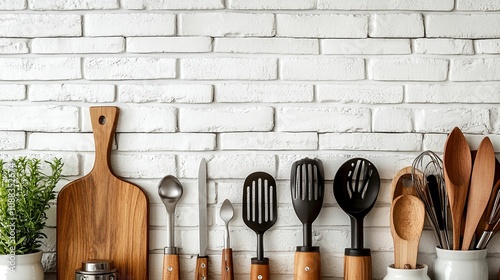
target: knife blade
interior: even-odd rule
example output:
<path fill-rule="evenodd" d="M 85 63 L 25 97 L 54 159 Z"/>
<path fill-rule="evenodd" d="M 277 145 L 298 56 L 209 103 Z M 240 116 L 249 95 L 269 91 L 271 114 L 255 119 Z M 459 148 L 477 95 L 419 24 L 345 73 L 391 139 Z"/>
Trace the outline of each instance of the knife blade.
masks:
<path fill-rule="evenodd" d="M 199 169 L 198 182 L 198 196 L 199 218 L 199 253 L 197 257 L 195 275 L 195 280 L 208 280 L 208 256 L 206 252 L 208 240 L 207 215 L 207 177 L 206 162 L 203 158 L 200 163 Z"/>

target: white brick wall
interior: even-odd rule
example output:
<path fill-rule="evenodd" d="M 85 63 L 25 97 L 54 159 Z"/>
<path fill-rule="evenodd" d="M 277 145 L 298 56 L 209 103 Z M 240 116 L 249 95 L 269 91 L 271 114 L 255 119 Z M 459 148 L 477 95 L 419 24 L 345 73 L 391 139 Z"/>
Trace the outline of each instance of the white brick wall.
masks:
<path fill-rule="evenodd" d="M 321 247 L 323 279 L 341 279 L 343 274 L 343 250 L 350 245 L 349 220 L 333 199 L 332 181 L 340 165 L 353 156 L 367 157 L 378 167 L 382 180 L 378 203 L 365 220 L 365 244 L 372 249 L 374 279 L 382 279 L 394 257 L 389 221 L 391 179 L 402 168 L 410 165 L 417 154 L 428 148 L 442 154 L 447 133 L 457 125 L 464 131 L 473 150 L 486 134 L 500 154 L 500 2 L 496 0 L 394 0 L 0 0 L 0 158 L 7 159 L 21 155 L 36 155 L 46 159 L 57 155 L 66 162 L 64 173 L 70 180 L 82 177 L 91 170 L 94 160 L 94 146 L 88 106 L 118 106 L 121 110 L 111 158 L 116 173 L 144 188 L 150 198 L 150 280 L 160 280 L 166 232 L 165 210 L 156 192 L 159 179 L 169 174 L 177 176 L 185 187 L 185 195 L 178 205 L 177 236 L 183 280 L 192 279 L 197 248 L 197 168 L 202 157 L 208 161 L 209 188 L 208 194 L 210 278 L 217 279 L 220 273 L 223 226 L 218 214 L 221 202 L 228 197 L 234 204 L 237 213 L 231 224 L 236 278 L 248 278 L 250 260 L 255 254 L 256 237 L 241 220 L 241 183 L 253 171 L 267 171 L 278 180 L 279 221 L 265 236 L 266 255 L 271 258 L 271 272 L 274 280 L 290 280 L 293 273 L 293 252 L 302 239 L 301 226 L 291 204 L 289 188 L 290 167 L 294 161 L 307 156 L 321 159 L 325 168 L 326 192 L 324 207 L 314 225 L 314 242 Z M 47 280 L 55 279 L 55 207 L 49 209 L 48 237 L 43 248 Z M 419 262 L 432 266 L 435 242 L 431 230 L 425 228 L 420 246 Z M 495 279 L 500 265 L 500 237 L 496 237 L 489 249 L 490 279 Z"/>

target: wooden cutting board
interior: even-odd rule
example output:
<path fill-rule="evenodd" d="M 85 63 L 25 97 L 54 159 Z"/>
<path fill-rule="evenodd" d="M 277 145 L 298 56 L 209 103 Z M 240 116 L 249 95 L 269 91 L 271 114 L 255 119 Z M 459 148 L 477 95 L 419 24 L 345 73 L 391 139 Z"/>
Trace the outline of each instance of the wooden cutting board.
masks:
<path fill-rule="evenodd" d="M 119 109 L 115 107 L 90 107 L 90 114 L 95 144 L 95 162 L 92 171 L 87 175 L 66 185 L 59 193 L 57 199 L 57 278 L 63 280 L 75 279 L 75 271 L 81 268 L 82 262 L 91 259 L 105 259 L 112 260 L 117 270 L 117 278 L 123 280 L 148 280 L 148 229 L 149 221 L 148 198 L 141 188 L 131 183 L 122 180 L 115 176 L 110 167 L 110 156 L 114 133 L 117 125 Z"/>

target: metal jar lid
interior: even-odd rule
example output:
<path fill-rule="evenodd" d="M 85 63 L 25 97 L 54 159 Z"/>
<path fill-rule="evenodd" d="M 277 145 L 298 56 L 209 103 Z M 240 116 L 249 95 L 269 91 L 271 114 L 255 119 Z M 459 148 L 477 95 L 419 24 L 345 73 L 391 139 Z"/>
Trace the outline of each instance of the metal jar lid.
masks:
<path fill-rule="evenodd" d="M 76 278 L 77 280 L 81 279 L 85 279 L 106 280 L 116 279 L 116 274 L 117 268 L 115 268 L 113 262 L 109 260 L 91 259 L 93 260 L 88 260 L 82 263 L 82 268 L 76 271 Z"/>

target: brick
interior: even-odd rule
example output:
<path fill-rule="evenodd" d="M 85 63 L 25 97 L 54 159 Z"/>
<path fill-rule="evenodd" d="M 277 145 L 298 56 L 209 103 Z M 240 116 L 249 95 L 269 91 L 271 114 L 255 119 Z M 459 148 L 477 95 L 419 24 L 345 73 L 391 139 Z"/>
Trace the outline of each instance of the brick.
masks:
<path fill-rule="evenodd" d="M 49 1 L 45 0 L 29 0 L 30 9 L 35 10 L 81 10 L 104 9 L 119 9 L 119 4 L 117 0 L 53 0 Z"/>
<path fill-rule="evenodd" d="M 385 107 L 383 108 L 378 108 L 374 109 L 373 114 L 373 132 L 413 132 L 413 112 L 411 109 L 392 107 Z"/>
<path fill-rule="evenodd" d="M 132 13 L 128 14 L 86 14 L 84 17 L 85 21 L 84 28 L 84 32 L 85 36 L 166 36 L 175 35 L 176 16 L 172 14 L 140 13 Z"/>
<path fill-rule="evenodd" d="M 423 146 L 422 150 L 429 150 L 433 151 L 437 153 L 442 153 L 444 150 L 445 143 L 447 139 L 447 134 L 437 134 L 428 133 L 424 134 L 423 142 Z"/>
<path fill-rule="evenodd" d="M 492 0 L 475 1 L 471 0 L 457 0 L 456 7 L 457 10 L 462 11 L 496 11 L 500 10 L 500 4 L 498 1 Z"/>
<path fill-rule="evenodd" d="M 394 58 L 374 59 L 370 59 L 367 64 L 369 79 L 376 80 L 397 80 L 402 81 L 406 80 L 411 81 L 442 81 L 446 80 L 448 71 L 448 59 L 433 58 L 415 57 L 417 58 Z"/>
<path fill-rule="evenodd" d="M 174 103 L 211 103 L 213 99 L 213 90 L 211 85 L 195 84 L 125 84 L 119 85 L 118 92 L 118 99 L 122 102 L 140 103 L 149 102 Z"/>
<path fill-rule="evenodd" d="M 13 84 L 1 84 L 0 87 L 0 101 L 17 101 L 24 100 L 26 97 L 26 87 L 25 85 Z"/>
<path fill-rule="evenodd" d="M 468 104 L 479 103 L 500 103 L 500 86 L 493 84 L 410 84 L 406 86 L 406 102 L 411 103 L 464 103 Z"/>
<path fill-rule="evenodd" d="M 161 178 L 170 174 L 176 174 L 176 164 L 175 155 L 157 154 L 113 154 L 111 157 L 111 165 L 116 175 L 125 178 Z"/>
<path fill-rule="evenodd" d="M 72 57 L 38 57 L 34 58 L 0 58 L 0 80 L 63 80 L 78 79 L 82 77 L 81 72 L 81 62 L 80 58 Z"/>
<path fill-rule="evenodd" d="M 474 40 L 474 48 L 477 54 L 499 54 L 500 52 L 500 39 L 487 39 L 485 40 Z"/>
<path fill-rule="evenodd" d="M 487 109 L 473 108 L 442 108 L 438 109 L 421 109 L 415 112 L 415 132 L 449 133 L 454 127 L 459 127 L 465 133 L 481 133 L 483 134 L 488 132 L 490 128 L 490 121 L 489 112 Z"/>
<path fill-rule="evenodd" d="M 289 133 L 273 132 L 269 133 L 263 132 L 257 132 L 253 133 L 224 133 L 220 135 L 220 139 L 219 141 L 221 150 L 316 150 L 318 145 L 318 137 L 316 133 Z"/>
<path fill-rule="evenodd" d="M 24 54 L 29 53 L 28 42 L 28 40 L 26 39 L 3 38 L 0 38 L 0 54 Z"/>
<path fill-rule="evenodd" d="M 420 151 L 422 144 L 422 137 L 420 134 L 402 133 L 393 134 L 383 133 L 328 133 L 319 135 L 319 150 L 353 150 L 386 151 Z"/>
<path fill-rule="evenodd" d="M 211 52 L 212 48 L 212 39 L 209 37 L 131 37 L 127 39 L 127 52 L 134 53 L 192 53 Z"/>
<path fill-rule="evenodd" d="M 180 72 L 181 70 L 181 78 L 187 80 L 273 80 L 277 79 L 277 60 L 273 58 L 230 58 L 222 57 L 218 58 L 207 57 L 203 58 L 189 58 L 181 59 Z"/>
<path fill-rule="evenodd" d="M 490 112 L 491 123 L 492 129 L 491 129 L 493 133 L 499 133 L 500 131 L 500 110 L 497 108 L 493 109 L 491 109 Z"/>
<path fill-rule="evenodd" d="M 319 84 L 316 86 L 317 98 L 318 102 L 329 102 L 352 103 L 385 104 L 384 103 L 392 104 L 390 103 L 401 103 L 403 100 L 403 86 L 395 85 L 376 85 L 366 84 L 356 85 L 334 84 Z"/>
<path fill-rule="evenodd" d="M 274 115 L 273 108 L 267 107 L 246 106 L 244 107 L 192 107 L 180 108 L 179 115 L 179 130 L 182 132 L 217 132 L 240 131 L 271 131 L 274 125 Z"/>
<path fill-rule="evenodd" d="M 277 27 L 276 34 L 277 37 L 293 37 L 316 38 L 366 38 L 368 34 L 368 17 L 364 15 L 332 14 L 278 14 L 276 17 L 276 23 Z"/>
<path fill-rule="evenodd" d="M 225 9 L 224 0 L 172 0 L 168 1 L 158 0 L 123 0 L 122 3 L 123 7 L 127 9 L 142 9 L 153 10 L 157 9 L 180 10 L 205 9 Z"/>
<path fill-rule="evenodd" d="M 250 0 L 252 1 L 244 0 L 229 0 L 228 5 L 228 9 L 241 9 L 264 10 L 269 10 L 267 9 L 276 10 L 284 9 L 287 10 L 301 10 L 314 9 L 316 6 L 316 0 L 289 0 L 285 1 L 281 0 Z"/>
<path fill-rule="evenodd" d="M 277 38 L 214 38 L 214 52 L 229 53 L 253 53 L 260 54 L 265 53 L 288 54 L 319 54 L 319 44 L 318 40 L 312 39 Z"/>
<path fill-rule="evenodd" d="M 31 131 L 60 132 L 69 132 L 79 130 L 79 110 L 77 107 L 69 106 L 63 106 L 45 105 L 43 106 L 0 106 L 0 130 Z"/>
<path fill-rule="evenodd" d="M 59 134 L 55 138 L 53 133 L 32 133 L 29 137 L 29 141 L 28 148 L 32 150 L 39 151 L 67 151 L 86 152 L 95 151 L 95 147 L 93 135 L 90 133 L 63 133 Z"/>
<path fill-rule="evenodd" d="M 215 134 L 201 133 L 146 133 L 148 134 L 140 133 L 122 133 L 124 134 L 119 134 L 117 139 L 120 151 L 213 151 L 216 147 L 216 138 Z"/>
<path fill-rule="evenodd" d="M 13 150 L 20 150 L 25 148 L 26 142 L 26 136 L 25 132 L 5 131 L 0 131 L 0 150 L 4 151 Z"/>
<path fill-rule="evenodd" d="M 115 99 L 115 86 L 108 84 L 34 84 L 29 86 L 28 93 L 30 101 L 71 101 L 94 102 L 113 102 Z"/>
<path fill-rule="evenodd" d="M 90 57 L 84 59 L 84 75 L 86 79 L 93 80 L 122 80 L 145 79 L 161 79 L 176 78 L 176 59 L 172 58 L 140 57 Z"/>
<path fill-rule="evenodd" d="M 179 35 L 192 36 L 209 36 L 213 37 L 236 36 L 241 36 L 270 37 L 275 35 L 275 22 L 274 15 L 270 14 L 236 13 L 195 13 L 191 14 L 179 14 Z"/>
<path fill-rule="evenodd" d="M 452 55 L 461 54 L 474 54 L 474 49 L 472 40 L 454 39 L 416 39 L 414 42 L 414 48 L 416 53 L 425 54 L 448 54 Z"/>
<path fill-rule="evenodd" d="M 278 109 L 277 114 L 277 127 L 278 131 L 282 131 L 299 132 L 304 131 L 327 132 L 345 132 L 366 131 L 370 131 L 370 110 L 366 108 L 344 108 L 322 107 L 283 107 Z"/>
<path fill-rule="evenodd" d="M 78 36 L 82 35 L 81 27 L 82 21 L 80 15 L 64 14 L 0 14 L 0 31 L 1 37 L 57 37 Z"/>
<path fill-rule="evenodd" d="M 62 177 L 73 176 L 80 175 L 79 170 L 80 161 L 78 155 L 74 154 L 63 154 L 43 153 L 41 154 L 32 153 L 23 155 L 15 154 L 0 154 L 0 159 L 4 160 L 4 162 L 9 162 L 13 159 L 18 158 L 21 156 L 26 156 L 29 158 L 36 158 L 40 159 L 43 163 L 46 161 L 51 161 L 56 157 L 61 159 L 64 164 L 64 168 L 62 170 Z M 59 191 L 62 186 L 66 183 L 63 178 L 55 187 L 55 191 Z M 49 165 L 42 164 L 42 171 L 47 172 L 51 171 Z"/>
<path fill-rule="evenodd" d="M 414 1 L 404 1 L 390 2 L 383 0 L 362 0 L 354 1 L 332 0 L 318 0 L 318 9 L 347 10 L 418 10 L 441 11 L 451 11 L 454 7 L 454 0 L 436 0 Z"/>
<path fill-rule="evenodd" d="M 23 10 L 27 8 L 26 1 L 24 0 L 0 0 L 0 10 Z"/>
<path fill-rule="evenodd" d="M 32 40 L 31 47 L 32 53 L 50 54 L 67 53 L 73 54 L 74 53 L 122 53 L 125 49 L 125 39 L 120 37 L 98 38 L 86 38 L 82 37 L 80 38 L 36 38 Z"/>
<path fill-rule="evenodd" d="M 431 15 L 427 15 L 425 23 L 426 37 L 440 37 L 463 38 L 496 38 L 500 37 L 500 28 L 484 28 L 487 26 L 500 26 L 500 14 L 433 14 Z"/>
<path fill-rule="evenodd" d="M 314 90 L 312 85 L 277 84 L 242 84 L 226 83 L 224 84 L 217 84 L 215 87 L 215 102 L 243 103 L 244 102 L 252 103 L 263 102 L 274 102 L 278 103 L 283 102 L 312 102 L 314 97 Z"/>
<path fill-rule="evenodd" d="M 321 49 L 323 54 L 374 54 L 378 55 L 387 54 L 410 54 L 411 50 L 410 39 L 387 39 L 371 38 L 369 39 L 321 39 Z"/>
<path fill-rule="evenodd" d="M 281 78 L 284 80 L 361 80 L 365 78 L 364 60 L 361 58 L 352 58 L 340 57 L 336 58 L 326 57 L 314 57 L 312 58 L 285 58 L 281 59 Z"/>
<path fill-rule="evenodd" d="M 500 59 L 496 58 L 485 58 L 481 59 L 477 58 L 470 58 L 466 59 L 452 59 L 450 66 L 450 80 L 455 81 L 489 81 L 491 80 L 496 81 L 500 80 Z"/>
<path fill-rule="evenodd" d="M 421 14 L 417 14 L 413 13 L 409 14 L 397 13 L 399 14 L 375 14 L 370 17 L 369 37 L 400 37 L 409 38 L 424 37 L 424 29 L 423 18 Z"/>

